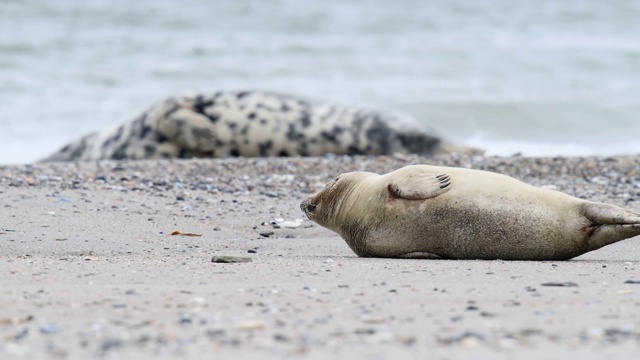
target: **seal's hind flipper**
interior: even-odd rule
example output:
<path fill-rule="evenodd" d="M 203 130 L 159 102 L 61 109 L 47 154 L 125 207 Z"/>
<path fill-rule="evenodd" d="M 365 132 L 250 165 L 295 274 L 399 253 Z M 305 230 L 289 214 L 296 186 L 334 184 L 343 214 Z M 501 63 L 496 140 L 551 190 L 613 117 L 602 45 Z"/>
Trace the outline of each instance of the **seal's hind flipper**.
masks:
<path fill-rule="evenodd" d="M 640 235 L 640 214 L 622 209 L 613 205 L 598 203 L 588 203 L 583 206 L 583 213 L 589 223 L 584 229 L 589 242 L 590 250 L 594 250 L 609 244 L 625 239 Z"/>
<path fill-rule="evenodd" d="M 450 175 L 443 173 L 436 173 L 423 170 L 422 171 L 408 172 L 400 179 L 390 183 L 387 188 L 392 198 L 400 198 L 410 200 L 423 200 L 435 197 L 448 191 L 451 185 L 451 179 Z"/>
<path fill-rule="evenodd" d="M 623 209 L 612 205 L 600 203 L 590 203 L 585 204 L 583 208 L 584 216 L 591 222 L 598 225 L 613 225 L 636 224 L 640 225 L 640 214 Z"/>

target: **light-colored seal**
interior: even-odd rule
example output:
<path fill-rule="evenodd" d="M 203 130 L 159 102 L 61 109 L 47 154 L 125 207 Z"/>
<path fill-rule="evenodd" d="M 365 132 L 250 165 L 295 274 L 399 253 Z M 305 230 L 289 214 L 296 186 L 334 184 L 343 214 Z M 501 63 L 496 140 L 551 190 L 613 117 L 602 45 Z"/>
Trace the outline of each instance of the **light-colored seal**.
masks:
<path fill-rule="evenodd" d="M 363 172 L 345 173 L 328 183 L 322 191 L 305 199 L 301 204 L 301 208 L 311 220 L 340 234 L 357 255 L 365 257 L 398 257 L 421 258 L 532 260 L 566 260 L 633 236 L 640 235 L 640 215 L 611 205 L 582 200 L 560 192 L 534 187 L 507 176 L 484 171 L 457 168 L 414 165 L 383 175 Z"/>
<path fill-rule="evenodd" d="M 426 155 L 456 152 L 460 154 L 481 154 L 481 150 L 457 146 L 444 139 L 431 129 L 410 118 L 374 110 L 317 102 L 282 94 L 256 91 L 228 91 L 202 95 L 188 95 L 171 97 L 153 106 L 131 121 L 109 130 L 91 134 L 69 144 L 43 161 L 57 161 L 115 159 L 145 159 L 242 156 L 248 157 L 267 156 L 317 156 L 329 153 L 357 155 L 381 155 L 397 153 L 412 153 Z"/>

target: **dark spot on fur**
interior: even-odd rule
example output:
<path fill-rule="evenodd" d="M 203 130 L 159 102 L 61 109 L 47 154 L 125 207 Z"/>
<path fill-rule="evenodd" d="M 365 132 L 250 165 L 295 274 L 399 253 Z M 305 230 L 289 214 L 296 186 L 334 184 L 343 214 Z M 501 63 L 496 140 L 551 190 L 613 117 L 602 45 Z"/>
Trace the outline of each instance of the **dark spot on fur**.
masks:
<path fill-rule="evenodd" d="M 256 117 L 256 113 L 254 112 L 252 112 L 248 114 L 248 118 L 251 120 L 254 120 Z"/>
<path fill-rule="evenodd" d="M 203 115 L 204 115 L 209 119 L 211 123 L 215 123 L 214 124 L 220 120 L 220 116 L 216 114 L 208 114 L 204 113 Z"/>
<path fill-rule="evenodd" d="M 126 151 L 127 146 L 124 144 L 116 149 L 111 156 L 111 159 L 118 160 L 127 159 L 128 157 Z"/>
<path fill-rule="evenodd" d="M 145 138 L 151 131 L 152 133 L 152 128 L 150 126 L 146 125 L 144 127 L 143 125 L 141 132 L 140 131 L 140 136 L 141 138 Z"/>
<path fill-rule="evenodd" d="M 167 117 L 167 118 L 174 114 L 175 112 L 182 108 L 183 107 L 177 104 L 173 104 L 173 105 L 169 110 L 165 112 L 165 117 Z"/>
<path fill-rule="evenodd" d="M 297 131 L 295 124 L 289 124 L 288 126 L 288 130 L 286 135 L 288 140 L 295 141 L 297 141 L 305 138 L 305 136 Z"/>
<path fill-rule="evenodd" d="M 240 134 L 245 136 L 248 135 L 249 128 L 248 124 L 247 126 L 245 126 L 241 129 Z"/>
<path fill-rule="evenodd" d="M 156 137 L 156 141 L 161 144 L 164 143 L 170 142 L 171 141 L 170 138 L 169 138 L 163 134 L 159 133 L 157 133 Z"/>
<path fill-rule="evenodd" d="M 321 134 L 322 138 L 334 144 L 339 145 L 339 141 L 337 139 L 336 135 L 332 133 L 326 132 L 328 131 L 323 131 Z"/>
<path fill-rule="evenodd" d="M 288 112 L 292 109 L 285 103 L 283 103 L 280 108 L 280 111 L 284 112 Z"/>
<path fill-rule="evenodd" d="M 196 99 L 195 103 L 193 105 L 194 110 L 199 113 L 204 115 L 207 116 L 206 108 L 214 105 L 215 103 L 213 100 L 209 99 L 205 101 L 202 96 L 198 96 Z"/>
<path fill-rule="evenodd" d="M 347 155 L 357 155 L 361 154 L 361 153 L 358 148 L 353 145 L 349 145 L 347 149 Z"/>
<path fill-rule="evenodd" d="M 240 151 L 236 148 L 232 148 L 234 149 L 231 149 L 229 154 L 233 157 L 237 157 L 241 156 L 241 155 Z"/>
<path fill-rule="evenodd" d="M 236 93 L 237 100 L 238 98 L 239 100 L 247 96 L 248 94 L 249 96 L 249 92 L 243 91 Z"/>
<path fill-rule="evenodd" d="M 265 125 L 269 122 L 267 120 L 263 118 L 264 119 L 260 119 L 260 124 Z"/>
<path fill-rule="evenodd" d="M 302 128 L 308 128 L 311 124 L 310 114 L 306 111 L 303 111 L 300 116 L 299 120 L 300 124 L 301 122 Z"/>
<path fill-rule="evenodd" d="M 196 143 L 195 147 L 197 147 L 203 144 L 209 144 L 215 136 L 213 134 L 210 128 L 195 128 L 191 130 L 192 136 L 195 139 Z"/>
<path fill-rule="evenodd" d="M 144 148 L 145 158 L 153 158 L 156 152 L 156 147 L 152 145 L 145 145 Z"/>
<path fill-rule="evenodd" d="M 289 153 L 285 150 L 281 150 L 278 154 L 278 156 L 283 157 L 288 157 L 289 155 Z"/>
<path fill-rule="evenodd" d="M 273 146 L 273 142 L 270 140 L 266 142 L 258 145 L 259 147 L 259 152 L 262 157 L 267 156 L 269 152 Z"/>
<path fill-rule="evenodd" d="M 404 147 L 411 152 L 417 154 L 428 154 L 432 153 L 437 148 L 440 143 L 440 139 L 436 137 L 430 136 L 426 134 L 398 134 L 397 137 L 403 147 Z"/>
<path fill-rule="evenodd" d="M 386 154 L 390 152 L 390 143 L 389 141 L 390 129 L 386 123 L 377 117 L 375 117 L 372 125 L 366 132 L 367 139 L 369 140 L 369 144 L 375 144 L 378 148 L 377 153 Z"/>
<path fill-rule="evenodd" d="M 102 144 L 102 148 L 108 148 L 112 146 L 113 145 L 117 145 L 122 136 L 124 129 L 124 125 L 118 128 L 115 134 L 111 136 Z"/>

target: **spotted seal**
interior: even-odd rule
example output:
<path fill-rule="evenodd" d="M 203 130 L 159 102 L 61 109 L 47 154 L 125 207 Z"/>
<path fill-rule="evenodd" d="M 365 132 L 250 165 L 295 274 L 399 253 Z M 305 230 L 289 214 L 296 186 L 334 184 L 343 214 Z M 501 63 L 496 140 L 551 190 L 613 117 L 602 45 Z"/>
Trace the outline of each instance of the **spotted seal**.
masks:
<path fill-rule="evenodd" d="M 248 157 L 267 156 L 316 156 L 328 153 L 360 155 L 378 155 L 400 153 L 433 154 L 456 152 L 463 154 L 482 152 L 476 149 L 456 146 L 440 137 L 431 129 L 407 118 L 392 114 L 374 110 L 317 102 L 278 93 L 255 91 L 223 91 L 206 95 L 198 94 L 174 96 L 156 104 L 132 120 L 107 131 L 93 133 L 67 145 L 43 161 L 57 161 L 113 159 L 145 159 L 242 156 Z"/>
<path fill-rule="evenodd" d="M 420 258 L 531 260 L 562 260 L 569 259 L 630 237 L 640 235 L 640 215 L 611 205 L 582 200 L 560 192 L 534 187 L 507 176 L 490 172 L 458 168 L 414 165 L 384 175 L 362 172 L 346 173 L 339 176 L 318 193 L 305 199 L 301 204 L 301 208 L 311 220 L 340 234 L 357 255 L 365 257 L 397 257 Z"/>

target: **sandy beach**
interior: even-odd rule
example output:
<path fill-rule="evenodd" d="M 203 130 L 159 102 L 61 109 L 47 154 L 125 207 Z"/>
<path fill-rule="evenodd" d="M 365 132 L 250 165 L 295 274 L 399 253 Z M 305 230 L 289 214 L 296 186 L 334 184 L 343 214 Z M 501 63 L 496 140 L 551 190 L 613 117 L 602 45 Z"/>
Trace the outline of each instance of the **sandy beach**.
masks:
<path fill-rule="evenodd" d="M 579 197 L 640 211 L 640 156 L 565 158 L 469 157 L 451 156 L 429 158 L 413 156 L 244 159 L 64 163 L 0 166 L 0 247 L 0 359 L 103 359 L 212 358 L 398 359 L 402 358 L 457 359 L 471 358 L 564 359 L 571 355 L 587 359 L 635 359 L 640 349 L 640 237 L 624 241 L 569 261 L 529 262 L 376 259 L 356 257 L 339 236 L 305 219 L 298 203 L 340 172 L 360 170 L 384 173 L 412 163 L 469 167 L 511 175 L 533 185 L 553 188 Z M 249 258 L 250 262 L 214 263 L 211 258 L 225 256 Z M 292 228 L 275 228 L 282 221 L 292 224 Z"/>

